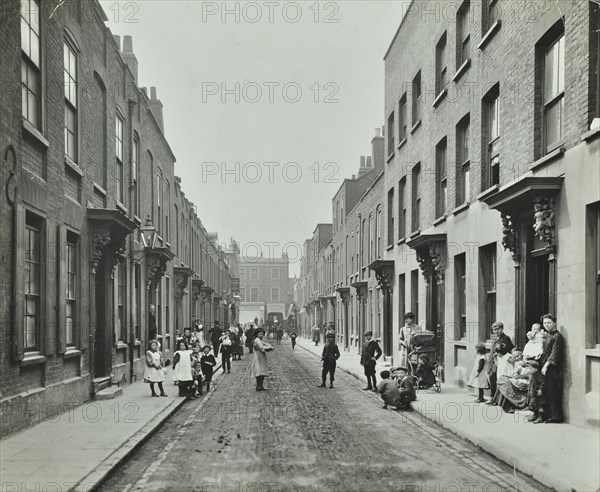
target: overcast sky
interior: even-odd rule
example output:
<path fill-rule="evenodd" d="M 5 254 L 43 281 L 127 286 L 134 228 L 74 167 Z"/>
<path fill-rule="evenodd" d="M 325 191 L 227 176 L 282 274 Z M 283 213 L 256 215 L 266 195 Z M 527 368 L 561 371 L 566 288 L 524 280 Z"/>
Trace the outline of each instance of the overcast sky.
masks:
<path fill-rule="evenodd" d="M 256 255 L 255 242 L 262 245 L 264 255 L 280 256 L 285 244 L 301 244 L 311 236 L 317 222 L 331 223 L 331 199 L 344 178 L 357 172 L 361 155 L 370 155 L 370 142 L 376 128 L 384 124 L 384 55 L 406 9 L 408 1 L 272 2 L 205 2 L 198 0 L 148 0 L 136 2 L 101 0 L 113 34 L 133 36 L 134 51 L 139 61 L 139 86 L 155 86 L 164 107 L 165 134 L 177 159 L 175 173 L 181 177 L 185 195 L 198 206 L 198 214 L 208 231 L 217 231 L 222 244 L 234 237 L 246 254 Z M 298 253 L 294 245 L 287 250 L 292 260 Z M 289 267 L 292 275 L 300 270 L 297 262 Z"/>

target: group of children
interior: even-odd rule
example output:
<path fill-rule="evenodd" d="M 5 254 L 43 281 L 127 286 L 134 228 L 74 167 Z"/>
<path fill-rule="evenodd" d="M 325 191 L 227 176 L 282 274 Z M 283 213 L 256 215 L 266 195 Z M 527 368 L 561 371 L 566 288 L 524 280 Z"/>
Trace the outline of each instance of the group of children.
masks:
<path fill-rule="evenodd" d="M 366 339 L 361 357 L 361 363 L 364 367 L 368 382 L 368 387 L 364 389 L 379 392 L 384 403 L 383 409 L 387 409 L 390 405 L 397 410 L 412 410 L 410 403 L 416 400 L 416 394 L 412 379 L 409 375 L 406 367 L 401 367 L 395 370 L 393 379 L 390 371 L 384 370 L 380 372 L 381 381 L 378 386 L 375 374 L 376 361 L 381 355 L 381 350 L 377 342 L 372 339 L 372 332 L 365 332 Z M 321 360 L 323 364 L 322 373 L 322 382 L 318 387 L 326 387 L 326 380 L 329 373 L 330 388 L 333 388 L 335 371 L 340 352 L 335 340 L 335 334 L 329 332 L 326 336 L 326 343 L 323 349 Z"/>
<path fill-rule="evenodd" d="M 202 353 L 198 342 L 191 345 L 183 337 L 176 342 L 178 350 L 174 354 L 173 366 L 174 374 L 174 379 L 179 388 L 179 396 L 194 399 L 198 396 L 203 394 L 203 387 L 206 383 L 206 391 L 209 391 L 215 367 L 217 363 L 209 345 L 202 346 Z M 144 381 L 150 384 L 151 397 L 167 396 L 162 385 L 165 380 L 164 368 L 170 365 L 170 361 L 164 361 L 157 341 L 153 340 L 149 343 L 149 348 L 146 354 L 146 366 L 144 374 Z M 160 395 L 155 392 L 155 384 L 157 384 L 160 391 Z"/>

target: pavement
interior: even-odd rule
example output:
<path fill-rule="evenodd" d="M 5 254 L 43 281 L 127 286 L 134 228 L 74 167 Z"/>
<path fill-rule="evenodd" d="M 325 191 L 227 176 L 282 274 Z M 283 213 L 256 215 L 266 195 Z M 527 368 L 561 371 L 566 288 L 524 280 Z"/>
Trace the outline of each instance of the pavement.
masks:
<path fill-rule="evenodd" d="M 178 387 L 172 383 L 172 373 L 168 372 L 164 387 L 167 397 L 154 398 L 150 396 L 149 385 L 141 381 L 124 387 L 122 395 L 114 399 L 91 401 L 79 406 L 72 406 L 67 412 L 49 418 L 34 426 L 11 435 L 0 441 L 0 488 L 2 492 L 52 490 L 57 491 L 80 490 L 91 491 L 118 465 L 155 432 L 185 403 L 186 399 L 178 396 Z M 214 370 L 217 383 L 221 372 Z M 220 369 L 220 362 L 215 368 Z"/>
<path fill-rule="evenodd" d="M 597 431 L 566 423 L 534 425 L 526 421 L 530 411 L 518 411 L 513 414 L 506 414 L 499 407 L 473 403 L 477 396 L 472 387 L 468 390 L 443 383 L 440 394 L 430 390 L 420 390 L 417 395 L 417 401 L 412 404 L 414 409 L 424 419 L 433 421 L 457 435 L 471 442 L 516 470 L 529 476 L 544 485 L 558 491 L 575 491 L 592 492 L 600 490 L 600 435 Z M 337 367 L 366 383 L 359 356 L 354 348 L 350 352 L 342 351 Z M 323 345 L 315 346 L 311 340 L 299 338 L 296 344 L 320 358 Z M 378 372 L 386 368 L 386 364 L 380 360 L 377 367 Z"/>

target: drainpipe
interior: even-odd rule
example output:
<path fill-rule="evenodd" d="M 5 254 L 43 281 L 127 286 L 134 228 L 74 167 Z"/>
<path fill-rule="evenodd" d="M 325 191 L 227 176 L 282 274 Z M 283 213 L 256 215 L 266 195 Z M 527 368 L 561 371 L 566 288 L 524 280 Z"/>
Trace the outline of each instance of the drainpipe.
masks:
<path fill-rule="evenodd" d="M 137 305 L 137 299 L 135 299 L 134 289 L 135 281 L 134 277 L 135 273 L 134 242 L 134 236 L 130 234 L 128 240 L 129 244 L 130 264 L 128 279 L 128 297 L 129 323 L 129 381 L 131 385 L 135 379 L 134 362 L 135 340 L 135 323 L 140 323 L 140 320 L 134 319 L 134 311 L 132 308 L 135 304 L 141 314 L 141 311 Z M 134 188 L 132 172 L 133 154 L 133 135 L 134 131 L 133 126 L 134 111 L 137 101 L 133 99 L 128 99 L 129 121 L 129 153 L 130 173 L 129 198 L 129 214 L 131 218 L 135 209 L 133 190 Z M 139 175 L 137 178 L 139 183 Z"/>

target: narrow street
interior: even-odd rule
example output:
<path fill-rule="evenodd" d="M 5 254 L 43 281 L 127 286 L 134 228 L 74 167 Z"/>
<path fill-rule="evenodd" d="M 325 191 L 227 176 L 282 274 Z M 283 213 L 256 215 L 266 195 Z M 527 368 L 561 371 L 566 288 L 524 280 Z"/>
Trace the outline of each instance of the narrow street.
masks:
<path fill-rule="evenodd" d="M 299 346 L 294 352 L 286 341 L 269 354 L 270 376 L 266 383 L 270 391 L 256 392 L 249 373 L 251 356 L 246 354 L 241 362 L 233 362 L 231 374 L 220 374 L 216 390 L 198 400 L 187 403 L 99 488 L 103 491 L 153 490 L 250 491 L 316 490 L 321 491 L 454 491 L 547 490 L 534 481 L 524 477 L 479 449 L 416 414 L 383 409 L 379 395 L 361 390 L 362 383 L 338 369 L 334 389 L 316 387 L 320 381 L 320 361 Z M 169 392 L 177 389 L 168 385 Z"/>

